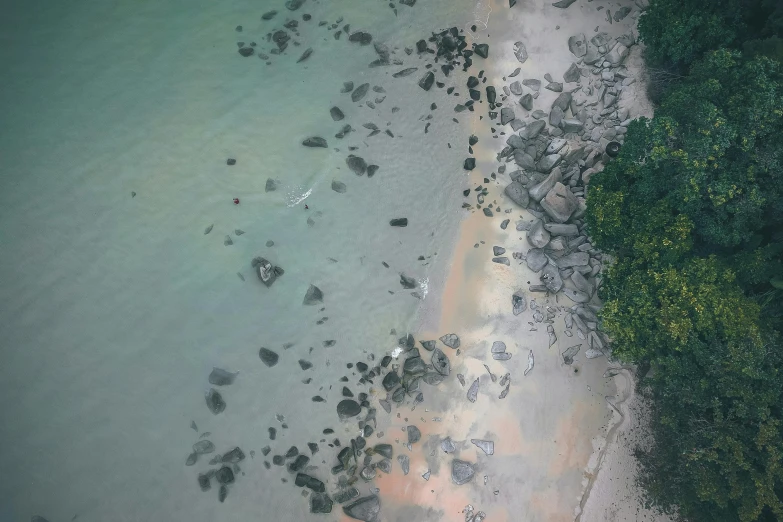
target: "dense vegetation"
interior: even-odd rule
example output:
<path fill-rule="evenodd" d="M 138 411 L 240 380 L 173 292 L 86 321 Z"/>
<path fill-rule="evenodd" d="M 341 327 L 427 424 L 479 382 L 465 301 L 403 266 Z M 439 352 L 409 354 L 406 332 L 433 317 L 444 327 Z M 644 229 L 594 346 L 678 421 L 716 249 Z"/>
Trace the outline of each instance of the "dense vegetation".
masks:
<path fill-rule="evenodd" d="M 651 407 L 652 447 L 638 454 L 643 466 L 642 481 L 651 504 L 690 521 L 783 521 L 783 162 L 783 3 L 776 0 L 654 0 L 640 20 L 639 29 L 651 68 L 666 72 L 666 87 L 655 95 L 659 105 L 652 120 L 641 119 L 631 124 L 621 154 L 590 180 L 587 220 L 593 243 L 616 258 L 602 286 L 602 327 L 612 339 L 615 356 L 651 369 L 639 381 Z"/>

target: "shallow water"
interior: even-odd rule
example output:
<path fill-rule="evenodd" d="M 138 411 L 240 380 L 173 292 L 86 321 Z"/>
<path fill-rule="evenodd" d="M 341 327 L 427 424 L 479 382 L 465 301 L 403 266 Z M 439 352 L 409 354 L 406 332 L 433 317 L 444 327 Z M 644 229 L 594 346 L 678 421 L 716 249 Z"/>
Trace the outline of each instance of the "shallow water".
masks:
<path fill-rule="evenodd" d="M 0 22 L 0 58 L 5 76 L 0 112 L 0 274 L 0 392 L 4 395 L 0 488 L 0 520 L 26 520 L 38 513 L 51 521 L 232 520 L 305 520 L 309 504 L 278 469 L 265 470 L 260 449 L 269 443 L 267 427 L 279 429 L 272 454 L 322 438 L 321 429 L 332 426 L 343 442 L 355 434 L 340 427 L 334 412 L 346 363 L 390 352 L 399 336 L 414 326 L 423 304 L 439 297 L 460 215 L 468 127 L 451 122 L 455 100 L 436 88 L 425 94 L 416 84 L 423 71 L 394 80 L 391 72 L 425 63 L 401 50 L 434 31 L 489 16 L 487 1 L 441 0 L 399 6 L 396 18 L 387 2 L 311 1 L 292 14 L 280 2 L 80 1 L 65 4 L 36 0 L 8 5 Z M 205 456 L 193 467 L 183 465 L 198 434 L 189 428 L 192 420 L 222 452 L 239 445 L 249 456 L 224 505 L 218 502 L 216 485 L 207 494 L 199 491 L 195 475 L 209 468 Z M 336 39 L 317 21 L 341 18 L 397 50 L 405 65 L 369 69 L 374 48 Z M 300 46 L 265 60 L 238 55 L 236 42 L 258 41 L 258 50 L 270 50 L 264 35 L 289 17 L 299 19 Z M 234 385 L 222 388 L 227 410 L 214 417 L 203 402 L 212 366 L 241 371 Z M 384 87 L 386 99 L 374 110 L 354 103 L 340 89 L 347 80 Z M 286 271 L 270 289 L 261 285 L 251 270 L 250 260 L 261 254 Z M 349 148 L 381 168 L 373 178 L 357 177 L 344 165 Z M 341 141 L 333 137 L 344 122 L 333 122 L 328 111 L 337 104 L 356 131 Z M 303 306 L 302 299 L 311 282 L 324 290 L 324 309 Z M 423 302 L 399 286 L 399 271 L 421 281 Z M 261 345 L 281 353 L 280 364 L 267 369 L 257 357 Z M 312 134 L 327 137 L 330 149 L 306 149 L 300 142 Z M 337 452 L 323 443 L 315 463 L 325 472 Z M 395 133 L 367 137 L 366 121 Z M 407 216 L 408 228 L 390 228 L 389 219 Z M 426 135 L 424 118 L 434 101 L 438 106 Z M 278 191 L 264 192 L 267 178 L 280 180 Z M 332 179 L 346 183 L 346 194 L 331 191 Z M 273 21 L 261 21 L 260 15 L 274 8 L 280 12 Z M 307 62 L 295 63 L 307 46 L 315 50 Z M 298 359 L 311 361 L 315 368 L 302 372 Z M 328 399 L 324 405 L 310 401 L 315 394 Z"/>

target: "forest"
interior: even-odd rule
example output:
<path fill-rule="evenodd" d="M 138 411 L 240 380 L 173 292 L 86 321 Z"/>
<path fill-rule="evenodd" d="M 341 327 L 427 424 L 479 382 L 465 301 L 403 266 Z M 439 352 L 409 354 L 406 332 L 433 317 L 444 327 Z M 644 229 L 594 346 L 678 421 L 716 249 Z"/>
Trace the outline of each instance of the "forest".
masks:
<path fill-rule="evenodd" d="M 615 260 L 602 285 L 601 329 L 612 339 L 613 357 L 638 365 L 638 387 L 650 412 L 650 444 L 636 450 L 647 503 L 684 521 L 783 521 L 783 184 L 783 2 L 776 0 L 653 0 L 638 21 L 649 75 L 649 94 L 655 105 L 655 117 L 632 122 L 618 157 L 590 179 L 587 221 L 593 243 Z"/>

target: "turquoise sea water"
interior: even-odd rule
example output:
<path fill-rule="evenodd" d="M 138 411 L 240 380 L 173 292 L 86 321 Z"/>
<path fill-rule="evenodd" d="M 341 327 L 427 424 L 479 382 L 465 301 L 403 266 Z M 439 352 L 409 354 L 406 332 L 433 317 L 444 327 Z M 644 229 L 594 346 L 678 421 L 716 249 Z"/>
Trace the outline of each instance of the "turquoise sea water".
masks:
<path fill-rule="evenodd" d="M 334 409 L 346 363 L 390 352 L 399 336 L 418 325 L 422 308 L 438 297 L 459 221 L 469 127 L 452 110 L 457 100 L 436 87 L 427 94 L 416 85 L 426 62 L 402 49 L 448 26 L 466 27 L 489 14 L 489 7 L 466 0 L 420 0 L 412 7 L 397 5 L 397 17 L 386 1 L 308 1 L 294 13 L 278 1 L 24 1 L 8 2 L 0 19 L 0 60 L 4 76 L 0 106 L 0 393 L 4 396 L 0 429 L 0 520 L 28 520 L 37 513 L 52 521 L 307 520 L 308 505 L 294 486 L 263 467 L 261 448 L 268 444 L 268 427 L 278 428 L 275 453 L 322 438 L 321 429 L 337 425 Z M 199 492 L 195 476 L 209 467 L 204 456 L 193 468 L 183 465 L 193 443 L 206 431 L 220 452 L 238 446 L 257 455 L 246 460 L 225 504 L 217 502 L 217 488 Z M 329 25 L 339 19 L 387 44 L 404 66 L 367 68 L 377 56 L 372 47 L 335 39 Z M 266 60 L 238 55 L 236 42 L 257 42 L 256 51 L 267 53 L 274 45 L 265 36 L 289 19 L 297 19 L 300 44 Z M 221 390 L 228 407 L 215 417 L 204 404 L 212 366 L 241 372 L 234 384 Z M 286 270 L 272 288 L 263 287 L 250 269 L 251 258 L 261 255 Z M 370 91 L 364 101 L 386 96 L 373 110 L 340 92 L 344 81 L 383 87 L 385 95 Z M 351 152 L 381 167 L 373 178 L 355 176 L 344 163 Z M 301 304 L 310 283 L 324 291 L 324 309 Z M 399 285 L 400 271 L 421 281 L 421 301 Z M 262 345 L 280 353 L 280 363 L 270 370 L 257 357 Z M 302 139 L 315 135 L 327 137 L 328 149 L 301 147 Z M 323 446 L 318 465 L 324 471 L 332 465 L 333 451 Z M 333 122 L 328 109 L 335 104 L 347 115 L 344 122 Z M 340 141 L 333 136 L 346 121 L 356 130 Z M 406 67 L 420 67 L 412 76 L 395 79 L 390 74 Z M 408 217 L 408 228 L 390 228 L 390 218 Z M 393 132 L 370 137 L 365 122 Z M 331 190 L 333 179 L 347 184 L 345 194 Z M 280 181 L 276 192 L 264 191 L 269 177 Z M 308 46 L 314 51 L 306 62 L 295 63 Z M 260 18 L 272 8 L 280 13 L 269 22 Z M 314 368 L 303 372 L 297 360 L 312 361 Z M 310 401 L 316 393 L 328 399 L 324 405 Z"/>

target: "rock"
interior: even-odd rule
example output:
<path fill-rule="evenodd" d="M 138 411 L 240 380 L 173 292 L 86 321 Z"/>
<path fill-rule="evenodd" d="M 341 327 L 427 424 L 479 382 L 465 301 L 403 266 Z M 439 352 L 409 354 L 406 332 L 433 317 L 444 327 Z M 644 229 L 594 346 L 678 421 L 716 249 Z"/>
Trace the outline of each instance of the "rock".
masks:
<path fill-rule="evenodd" d="M 584 128 L 584 123 L 577 119 L 572 118 L 570 119 L 563 119 L 561 123 L 561 127 L 564 133 L 577 133 L 581 132 Z"/>
<path fill-rule="evenodd" d="M 398 455 L 397 458 L 404 475 L 408 474 L 410 470 L 410 460 L 408 456 L 406 455 Z"/>
<path fill-rule="evenodd" d="M 521 97 L 519 101 L 520 105 L 524 108 L 529 111 L 533 109 L 533 99 L 532 95 L 528 93 Z"/>
<path fill-rule="evenodd" d="M 556 166 L 561 162 L 562 158 L 559 154 L 552 154 L 544 156 L 538 163 L 537 166 L 538 171 L 545 173 L 549 172 Z"/>
<path fill-rule="evenodd" d="M 331 186 L 332 190 L 338 193 L 344 193 L 348 190 L 345 184 L 341 182 L 334 180 L 333 180 L 331 184 Z"/>
<path fill-rule="evenodd" d="M 528 53 L 525 45 L 522 41 L 517 41 L 514 45 L 514 54 L 517 59 L 520 63 L 525 63 L 528 58 Z"/>
<path fill-rule="evenodd" d="M 578 290 L 573 290 L 569 288 L 565 288 L 563 291 L 565 295 L 575 303 L 587 303 L 590 299 L 590 295 L 582 291 Z"/>
<path fill-rule="evenodd" d="M 511 353 L 506 352 L 504 353 L 500 353 L 492 354 L 492 359 L 497 360 L 503 361 L 508 360 L 512 357 Z"/>
<path fill-rule="evenodd" d="M 506 144 L 511 147 L 515 149 L 520 149 L 520 150 L 525 148 L 525 142 L 520 136 L 512 133 L 506 141 Z"/>
<path fill-rule="evenodd" d="M 405 275 L 401 273 L 400 276 L 400 283 L 404 289 L 415 289 L 418 285 L 417 281 L 413 278 Z"/>
<path fill-rule="evenodd" d="M 451 477 L 454 484 L 459 485 L 465 484 L 471 480 L 475 474 L 473 466 L 469 463 L 455 458 L 452 462 L 452 470 Z"/>
<path fill-rule="evenodd" d="M 565 186 L 558 180 L 546 196 L 540 203 L 546 213 L 554 220 L 559 223 L 565 223 L 571 216 L 577 208 L 578 204 L 576 198 L 568 187 Z"/>
<path fill-rule="evenodd" d="M 392 75 L 395 78 L 405 77 L 410 75 L 419 69 L 416 67 L 410 67 L 412 68 L 407 68 L 397 72 Z"/>
<path fill-rule="evenodd" d="M 568 70 L 564 73 L 563 78 L 566 83 L 573 83 L 579 81 L 581 74 L 579 67 L 574 63 L 572 63 Z"/>
<path fill-rule="evenodd" d="M 493 256 L 492 261 L 499 264 L 503 264 L 507 266 L 510 266 L 510 261 L 507 257 L 503 256 L 505 257 L 494 257 Z"/>
<path fill-rule="evenodd" d="M 343 87 L 340 92 L 343 93 L 347 93 L 352 91 L 354 87 L 354 83 L 352 81 L 348 81 L 343 83 Z"/>
<path fill-rule="evenodd" d="M 499 256 L 505 253 L 505 248 L 497 246 L 493 246 L 493 255 L 498 256 Z"/>
<path fill-rule="evenodd" d="M 555 7 L 564 9 L 567 8 L 575 2 L 577 0 L 560 0 L 552 4 Z"/>
<path fill-rule="evenodd" d="M 268 178 L 265 185 L 265 192 L 271 192 L 276 190 L 278 184 L 277 180 L 271 179 L 273 178 Z"/>
<path fill-rule="evenodd" d="M 553 107 L 549 115 L 549 123 L 554 127 L 559 127 L 561 122 L 564 117 L 564 111 L 558 107 Z"/>
<path fill-rule="evenodd" d="M 550 237 L 549 232 L 544 229 L 542 221 L 537 219 L 527 232 L 527 240 L 534 248 L 544 248 L 549 243 Z"/>
<path fill-rule="evenodd" d="M 562 182 L 562 174 L 560 169 L 553 169 L 550 173 L 544 180 L 530 188 L 529 192 L 530 198 L 536 201 L 541 201 L 557 183 Z"/>
<path fill-rule="evenodd" d="M 302 144 L 307 147 L 325 148 L 328 146 L 326 141 L 324 138 L 315 136 L 316 137 L 310 137 L 305 139 Z"/>
<path fill-rule="evenodd" d="M 364 46 L 365 45 L 369 45 L 372 41 L 372 35 L 366 32 L 362 31 L 355 31 L 349 35 L 349 41 L 352 42 L 359 43 Z"/>
<path fill-rule="evenodd" d="M 574 358 L 578 353 L 582 344 L 577 345 L 566 348 L 566 350 L 562 352 L 562 356 L 565 364 L 570 365 L 573 363 Z"/>
<path fill-rule="evenodd" d="M 549 263 L 543 268 L 540 278 L 546 289 L 553 293 L 559 292 L 563 287 L 563 281 L 561 276 L 557 267 L 551 263 Z"/>
<path fill-rule="evenodd" d="M 523 85 L 524 85 L 535 91 L 539 91 L 541 86 L 541 81 L 536 79 L 526 79 L 522 81 Z"/>
<path fill-rule="evenodd" d="M 196 463 L 198 459 L 198 454 L 195 452 L 191 452 L 186 459 L 185 464 L 187 466 L 192 466 Z"/>
<path fill-rule="evenodd" d="M 592 294 L 593 290 L 592 286 L 584 276 L 579 271 L 575 271 L 570 275 L 571 280 L 576 288 L 581 291 L 589 295 Z"/>
<path fill-rule="evenodd" d="M 523 93 L 523 89 L 521 83 L 518 81 L 513 81 L 509 86 L 510 91 L 515 95 L 522 95 Z"/>
<path fill-rule="evenodd" d="M 445 345 L 453 349 L 459 348 L 460 344 L 460 340 L 458 336 L 454 333 L 450 333 L 443 336 L 438 339 Z"/>
<path fill-rule="evenodd" d="M 501 110 L 501 125 L 505 125 L 509 123 L 515 119 L 515 114 L 512 108 L 507 107 L 503 107 Z"/>
<path fill-rule="evenodd" d="M 206 403 L 209 409 L 212 413 L 216 415 L 224 411 L 226 407 L 226 404 L 223 399 L 220 393 L 213 388 L 211 388 L 208 392 L 205 397 Z"/>
<path fill-rule="evenodd" d="M 519 290 L 512 295 L 512 301 L 513 313 L 515 316 L 520 314 L 526 310 L 527 306 L 527 299 L 525 295 L 522 290 Z"/>
<path fill-rule="evenodd" d="M 629 54 L 629 49 L 622 44 L 618 43 L 605 57 L 606 60 L 610 62 L 614 67 L 622 63 Z"/>
<path fill-rule="evenodd" d="M 211 488 L 210 479 L 210 474 L 198 474 L 197 481 L 201 491 L 207 491 Z M 34 516 L 31 522 L 43 522 L 41 521 L 36 521 Z M 47 521 L 42 521 L 45 522 Z"/>
<path fill-rule="evenodd" d="M 487 86 L 486 89 L 487 100 L 490 105 L 494 104 L 496 100 L 496 91 L 494 87 L 492 86 Z"/>
<path fill-rule="evenodd" d="M 306 60 L 311 56 L 313 52 L 313 48 L 307 48 L 302 54 L 298 60 L 297 59 L 297 64 Z"/>
<path fill-rule="evenodd" d="M 389 371 L 386 375 L 382 381 L 382 385 L 386 391 L 390 391 L 396 387 L 400 383 L 400 379 L 398 374 L 394 371 Z"/>
<path fill-rule="evenodd" d="M 563 84 L 558 82 L 550 82 L 544 87 L 547 89 L 554 92 L 562 92 L 563 88 Z"/>
<path fill-rule="evenodd" d="M 540 272 L 548 262 L 548 259 L 543 249 L 539 248 L 531 248 L 527 253 L 526 259 L 526 263 L 529 269 L 534 272 Z"/>
<path fill-rule="evenodd" d="M 346 163 L 349 168 L 357 175 L 363 175 L 367 169 L 367 165 L 366 161 L 362 158 L 351 154 L 346 159 Z"/>
<path fill-rule="evenodd" d="M 416 357 L 408 357 L 405 362 L 403 368 L 404 373 L 409 374 L 420 375 L 426 372 L 427 368 L 421 357 Z M 413 352 L 417 354 L 417 351 Z"/>
<path fill-rule="evenodd" d="M 367 166 L 367 174 L 368 178 L 370 178 L 374 176 L 377 171 L 380 167 L 377 165 L 372 164 Z"/>
<path fill-rule="evenodd" d="M 562 257 L 555 261 L 560 270 L 577 266 L 587 266 L 589 263 L 589 254 L 586 252 L 575 252 L 570 254 L 569 254 Z"/>
<path fill-rule="evenodd" d="M 278 12 L 276 10 L 272 10 L 262 14 L 261 18 L 266 21 L 270 20 L 276 16 Z"/>
<path fill-rule="evenodd" d="M 215 477 L 219 484 L 230 484 L 235 481 L 235 477 L 232 469 L 227 466 L 223 466 L 215 473 Z"/>
<path fill-rule="evenodd" d="M 507 227 L 510 222 L 510 219 L 506 219 L 501 222 L 500 227 L 502 230 L 506 230 Z"/>
<path fill-rule="evenodd" d="M 353 102 L 359 102 L 364 98 L 368 91 L 370 86 L 369 83 L 364 83 L 357 87 L 351 94 L 351 98 Z"/>
<path fill-rule="evenodd" d="M 408 219 L 406 218 L 394 218 L 390 220 L 390 226 L 397 227 L 407 227 L 408 223 Z"/>
<path fill-rule="evenodd" d="M 239 372 L 230 372 L 226 370 L 214 367 L 208 378 L 208 383 L 219 386 L 224 386 L 231 385 L 234 381 Z"/>
<path fill-rule="evenodd" d="M 253 55 L 255 51 L 254 52 L 254 48 L 250 47 L 239 47 L 238 52 L 241 56 L 245 57 L 249 57 Z"/>
<path fill-rule="evenodd" d="M 365 497 L 361 498 L 343 507 L 343 511 L 348 517 L 365 522 L 374 522 L 376 519 L 380 511 L 380 499 L 375 495 Z"/>
<path fill-rule="evenodd" d="M 323 294 L 321 290 L 317 287 L 311 284 L 310 285 L 303 300 L 303 305 L 315 305 L 323 302 Z"/>
<path fill-rule="evenodd" d="M 330 109 L 330 114 L 333 120 L 336 121 L 340 121 L 344 119 L 344 114 L 338 107 L 334 106 Z"/>
<path fill-rule="evenodd" d="M 373 452 L 383 456 L 383 457 L 391 459 L 393 456 L 393 447 L 389 444 L 378 444 L 373 447 Z"/>
<path fill-rule="evenodd" d="M 279 355 L 275 352 L 266 348 L 261 347 L 259 351 L 259 356 L 262 361 L 265 365 L 269 367 L 273 367 L 277 364 L 279 359 Z"/>
<path fill-rule="evenodd" d="M 428 71 L 420 80 L 418 83 L 419 87 L 428 92 L 434 83 L 435 77 L 433 71 Z"/>
<path fill-rule="evenodd" d="M 472 443 L 480 449 L 487 455 L 494 455 L 494 443 L 493 441 L 477 439 L 471 439 L 471 443 Z"/>
<path fill-rule="evenodd" d="M 417 442 L 421 439 L 421 432 L 416 426 L 412 425 L 408 425 L 406 428 L 408 439 L 408 444 L 413 444 Z"/>
<path fill-rule="evenodd" d="M 333 500 L 338 503 L 343 503 L 355 498 L 359 496 L 359 491 L 354 487 L 349 488 L 345 489 L 339 491 L 333 495 Z"/>
<path fill-rule="evenodd" d="M 450 362 L 447 356 L 440 349 L 436 348 L 433 351 L 431 359 L 431 363 L 436 372 L 447 377 L 450 373 Z"/>
<path fill-rule="evenodd" d="M 545 155 L 556 154 L 560 152 L 567 144 L 567 140 L 560 138 L 555 138 L 550 141 L 544 153 Z"/>
<path fill-rule="evenodd" d="M 561 224 L 552 223 L 546 224 L 543 227 L 553 235 L 558 236 L 565 236 L 569 237 L 573 236 L 577 236 L 579 233 L 577 225 L 571 224 Z"/>
<path fill-rule="evenodd" d="M 425 350 L 429 351 L 433 351 L 436 347 L 436 341 L 432 340 L 428 340 L 430 341 L 420 341 L 420 343 Z"/>
<path fill-rule="evenodd" d="M 284 5 L 288 9 L 292 11 L 294 11 L 300 8 L 305 2 L 305 0 L 287 0 Z"/>
<path fill-rule="evenodd" d="M 320 513 L 324 514 L 331 513 L 333 505 L 333 501 L 326 493 L 322 492 L 316 492 L 310 495 L 310 513 Z"/>
<path fill-rule="evenodd" d="M 541 131 L 546 127 L 546 122 L 538 120 L 529 124 L 525 128 L 521 130 L 519 134 L 521 138 L 526 140 L 530 140 L 538 136 Z"/>
<path fill-rule="evenodd" d="M 506 351 L 506 344 L 501 341 L 494 341 L 491 348 L 491 353 L 495 354 L 496 353 L 505 353 Z"/>
<path fill-rule="evenodd" d="M 534 367 L 534 355 L 532 350 L 530 350 L 528 356 L 528 364 L 523 374 L 525 376 L 529 374 L 532 370 Z M 550 348 L 552 344 L 553 343 L 550 343 Z"/>
<path fill-rule="evenodd" d="M 338 403 L 337 408 L 337 412 L 340 419 L 344 420 L 357 415 L 361 412 L 361 405 L 354 400 L 350 399 L 344 399 Z"/>
<path fill-rule="evenodd" d="M 578 58 L 582 57 L 586 54 L 587 50 L 587 43 L 585 35 L 582 33 L 569 37 L 568 44 L 569 50 Z"/>
<path fill-rule="evenodd" d="M 475 158 L 469 157 L 471 158 L 466 158 L 463 163 L 463 166 L 464 170 L 471 171 L 475 168 L 476 164 L 476 162 Z"/>
<path fill-rule="evenodd" d="M 564 112 L 568 109 L 571 103 L 572 97 L 571 93 L 567 92 L 561 92 L 552 104 L 552 108 L 558 107 Z"/>
<path fill-rule="evenodd" d="M 488 58 L 489 48 L 488 44 L 474 44 L 474 48 L 473 49 L 475 54 L 485 59 Z"/>
<path fill-rule="evenodd" d="M 215 446 L 211 441 L 207 440 L 202 440 L 195 442 L 192 447 L 194 453 L 199 454 L 206 454 L 211 453 L 215 451 Z"/>
<path fill-rule="evenodd" d="M 471 385 L 467 393 L 467 397 L 469 401 L 473 403 L 477 400 L 477 396 L 479 389 L 479 379 L 477 378 Z"/>
<path fill-rule="evenodd" d="M 586 42 L 586 53 L 583 58 L 584 63 L 590 65 L 594 65 L 598 62 L 602 60 L 603 54 L 599 51 L 598 47 L 591 42 Z"/>

